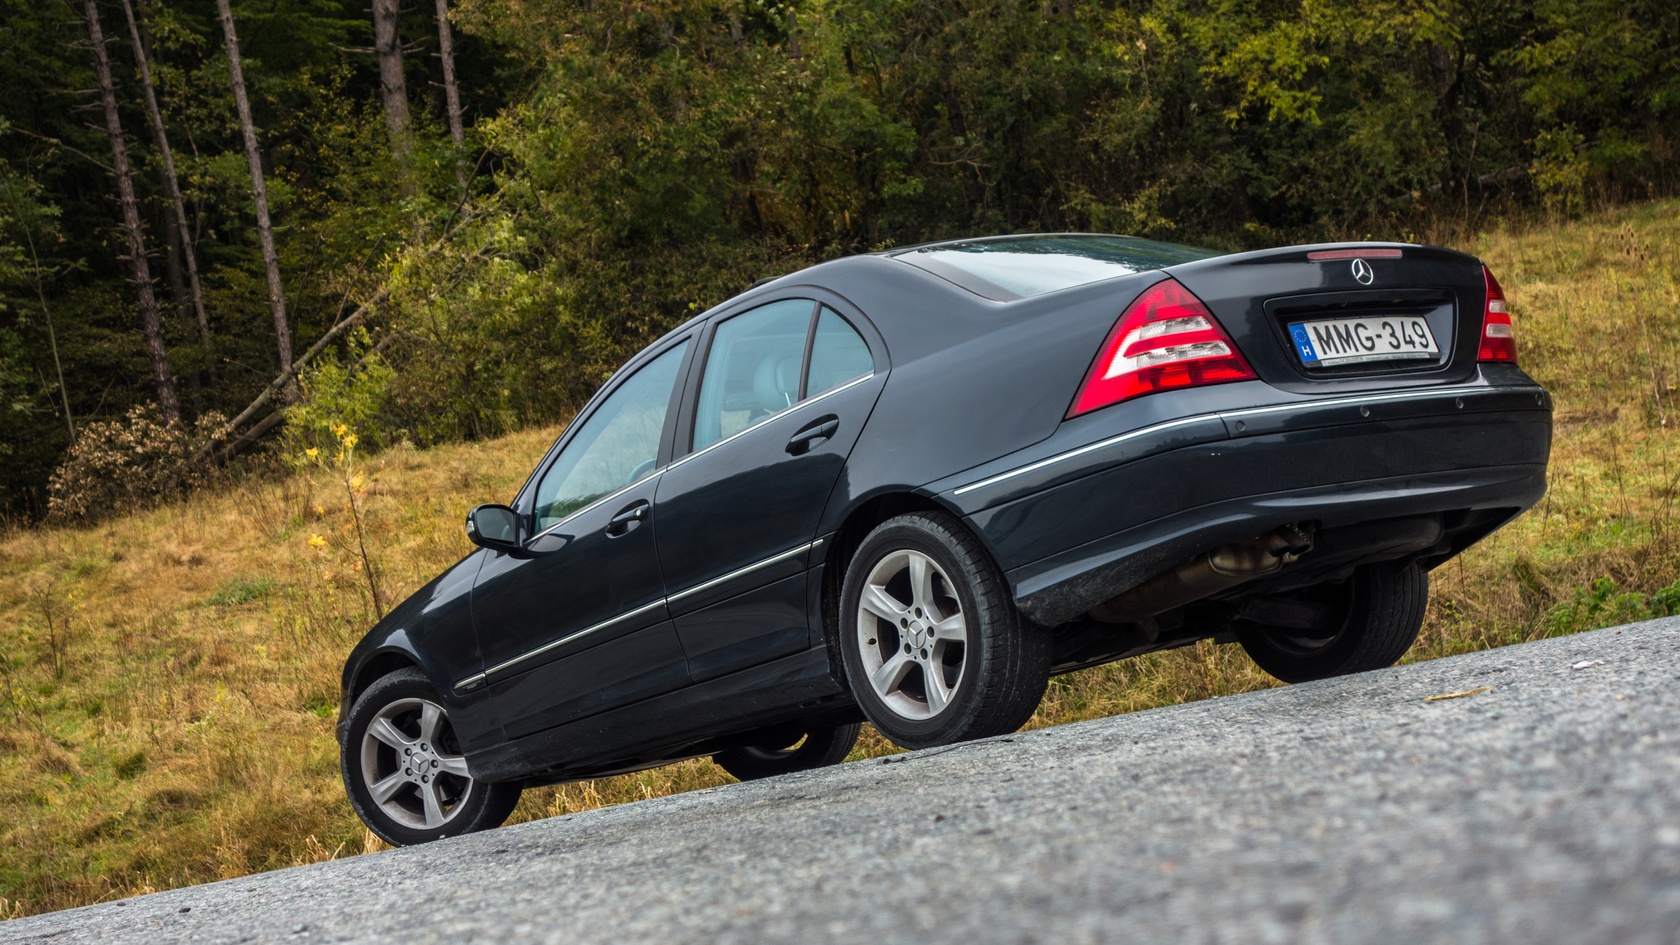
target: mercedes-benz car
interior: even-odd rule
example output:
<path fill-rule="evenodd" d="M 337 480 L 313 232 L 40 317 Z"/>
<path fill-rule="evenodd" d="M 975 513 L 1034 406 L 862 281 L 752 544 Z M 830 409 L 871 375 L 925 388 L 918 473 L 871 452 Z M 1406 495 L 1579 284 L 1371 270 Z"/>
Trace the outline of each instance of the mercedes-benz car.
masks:
<path fill-rule="evenodd" d="M 1551 398 L 1520 369 L 1502 287 L 1477 258 L 1444 249 L 1387 243 L 1313 245 L 1231 254 L 1106 235 L 1030 235 L 946 242 L 839 259 L 761 284 L 678 327 L 630 359 L 577 415 L 508 504 L 476 507 L 465 524 L 475 550 L 393 610 L 348 655 L 338 730 L 348 797 L 369 828 L 392 844 L 419 842 L 501 824 L 524 787 L 604 776 L 706 755 L 742 779 L 843 761 L 866 719 L 897 745 L 918 748 L 1011 732 L 1030 719 L 1052 675 L 1210 638 L 1242 646 L 1265 671 L 1292 683 L 1391 665 L 1411 646 L 1423 621 L 1429 572 L 1530 507 L 1544 492 L 1551 431 Z"/>

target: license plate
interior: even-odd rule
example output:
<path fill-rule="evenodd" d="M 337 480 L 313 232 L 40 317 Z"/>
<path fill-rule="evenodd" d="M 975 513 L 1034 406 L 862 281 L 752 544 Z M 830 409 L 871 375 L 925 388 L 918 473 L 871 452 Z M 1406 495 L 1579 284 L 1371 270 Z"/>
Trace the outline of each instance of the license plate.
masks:
<path fill-rule="evenodd" d="M 1314 368 L 1365 362 L 1439 357 L 1439 349 L 1423 317 L 1391 316 L 1380 317 L 1322 320 L 1289 324 L 1289 329 L 1298 356 L 1306 367 Z"/>

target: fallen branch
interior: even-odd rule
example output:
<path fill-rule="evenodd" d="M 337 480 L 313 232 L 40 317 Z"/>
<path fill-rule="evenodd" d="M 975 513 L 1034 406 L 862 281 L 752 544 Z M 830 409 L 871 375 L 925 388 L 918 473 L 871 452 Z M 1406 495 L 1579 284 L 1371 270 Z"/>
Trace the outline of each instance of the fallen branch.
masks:
<path fill-rule="evenodd" d="M 280 392 L 318 355 L 330 344 L 364 321 L 380 303 L 389 298 L 390 290 L 388 284 L 361 304 L 352 314 L 331 328 L 301 356 L 295 359 L 289 369 L 284 370 L 271 381 L 243 411 L 227 423 L 217 435 L 199 449 L 198 458 L 202 459 L 235 430 L 256 415 Z"/>
<path fill-rule="evenodd" d="M 218 465 L 225 465 L 284 420 L 291 406 L 284 405 L 256 424 L 214 456 L 214 462 Z M 387 335 L 353 364 L 347 373 L 354 375 L 372 358 L 378 356 L 398 338 L 398 334 L 393 333 Z"/>
<path fill-rule="evenodd" d="M 390 298 L 391 287 L 388 281 L 345 318 L 335 324 L 285 370 L 281 371 L 257 396 L 251 403 L 225 425 L 196 452 L 195 459 L 202 460 L 209 456 L 240 427 L 257 415 L 274 397 L 288 386 L 315 357 L 353 328 L 365 322 L 381 304 Z M 469 221 L 463 219 L 456 222 L 421 254 L 422 258 L 431 256 L 450 242 Z"/>

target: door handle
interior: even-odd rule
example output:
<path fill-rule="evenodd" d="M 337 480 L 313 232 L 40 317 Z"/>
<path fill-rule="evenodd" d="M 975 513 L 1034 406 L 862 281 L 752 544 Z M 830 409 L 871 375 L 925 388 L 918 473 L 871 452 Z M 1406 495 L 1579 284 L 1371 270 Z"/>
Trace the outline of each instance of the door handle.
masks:
<path fill-rule="evenodd" d="M 608 537 L 618 537 L 626 534 L 648 518 L 651 508 L 650 504 L 645 500 L 639 500 L 612 516 L 605 530 Z"/>
<path fill-rule="evenodd" d="M 815 420 L 800 428 L 788 442 L 786 450 L 789 454 L 800 455 L 809 451 L 821 442 L 834 436 L 839 427 L 839 418 L 834 415 L 826 415 Z"/>

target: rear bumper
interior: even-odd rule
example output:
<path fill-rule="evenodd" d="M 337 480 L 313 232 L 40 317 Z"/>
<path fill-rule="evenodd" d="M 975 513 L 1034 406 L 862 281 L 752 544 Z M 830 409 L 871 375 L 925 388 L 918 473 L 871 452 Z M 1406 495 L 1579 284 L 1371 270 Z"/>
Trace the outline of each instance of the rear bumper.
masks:
<path fill-rule="evenodd" d="M 1422 514 L 1474 513 L 1481 526 L 1464 540 L 1465 545 L 1533 505 L 1544 494 L 1551 435 L 1551 400 L 1541 387 L 1523 386 L 1463 386 L 1373 394 L 1196 415 L 1122 432 L 942 493 L 988 545 L 1007 574 L 1017 603 L 1026 617 L 1043 624 L 1059 624 L 1201 552 L 1225 543 L 1252 538 L 1290 522 L 1313 521 L 1326 528 Z"/>

